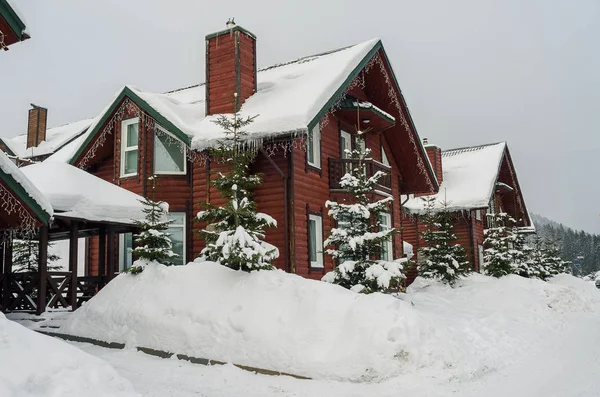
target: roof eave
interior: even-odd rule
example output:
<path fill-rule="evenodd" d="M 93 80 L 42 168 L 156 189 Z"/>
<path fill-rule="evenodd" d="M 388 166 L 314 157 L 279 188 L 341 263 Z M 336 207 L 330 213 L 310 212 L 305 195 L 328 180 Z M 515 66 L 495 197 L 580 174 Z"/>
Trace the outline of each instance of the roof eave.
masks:
<path fill-rule="evenodd" d="M 22 41 L 30 38 L 30 35 L 25 31 L 26 27 L 25 23 L 24 23 L 6 0 L 0 0 L 0 16 L 4 18 L 7 23 L 16 35 L 20 41 Z"/>

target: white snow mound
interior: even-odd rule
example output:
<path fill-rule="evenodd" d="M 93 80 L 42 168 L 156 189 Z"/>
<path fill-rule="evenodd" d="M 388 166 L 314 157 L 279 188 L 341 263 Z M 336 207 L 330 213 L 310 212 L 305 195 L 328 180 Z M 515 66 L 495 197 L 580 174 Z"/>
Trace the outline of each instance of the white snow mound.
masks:
<path fill-rule="evenodd" d="M 510 276 L 500 279 L 474 275 L 462 281 L 453 289 L 438 283 L 418 279 L 408 292 L 397 297 L 381 294 L 362 295 L 323 282 L 306 279 L 279 271 L 237 272 L 211 262 L 198 262 L 179 267 L 149 264 L 141 275 L 121 274 L 67 320 L 59 332 L 157 349 L 199 357 L 274 370 L 315 378 L 358 381 L 379 381 L 408 372 L 418 371 L 423 374 L 442 374 L 449 379 L 470 379 L 509 364 L 539 340 L 540 333 L 561 325 L 564 311 L 600 311 L 600 294 L 582 286 L 589 284 L 569 276 L 561 276 L 549 283 Z"/>
<path fill-rule="evenodd" d="M 107 363 L 57 339 L 39 334 L 7 319 L 0 312 L 0 397 L 82 397 L 104 397 L 137 396 L 129 382 L 123 378 Z"/>

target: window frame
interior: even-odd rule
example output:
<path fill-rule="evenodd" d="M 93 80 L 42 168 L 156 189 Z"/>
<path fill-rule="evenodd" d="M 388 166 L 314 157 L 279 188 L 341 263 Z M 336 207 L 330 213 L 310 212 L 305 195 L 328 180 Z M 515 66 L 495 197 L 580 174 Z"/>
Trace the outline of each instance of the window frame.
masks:
<path fill-rule="evenodd" d="M 133 118 L 127 119 L 121 121 L 121 134 L 120 157 L 120 177 L 123 178 L 128 177 L 137 176 L 139 171 L 139 147 L 140 125 L 140 120 L 138 116 Z M 125 153 L 135 151 L 138 153 L 135 173 L 125 173 L 126 158 Z M 127 127 L 133 124 L 138 124 L 137 141 L 136 146 L 127 146 Z"/>
<path fill-rule="evenodd" d="M 324 257 L 323 234 L 323 216 L 319 213 L 310 213 L 309 211 L 307 219 L 307 226 L 308 260 L 310 269 L 315 269 L 324 270 Z M 311 241 L 310 224 L 311 220 L 315 222 L 315 239 L 316 245 L 315 249 L 316 257 L 316 261 L 312 261 L 310 256 L 311 246 Z"/>
<path fill-rule="evenodd" d="M 482 221 L 482 210 L 478 209 L 476 210 L 475 211 L 475 219 L 478 221 Z"/>
<path fill-rule="evenodd" d="M 384 254 L 384 246 L 381 247 L 379 255 L 380 260 L 392 261 L 393 259 L 394 248 L 393 245 L 393 237 L 389 237 L 391 238 L 383 243 L 388 251 L 387 251 L 389 258 L 385 259 L 383 258 Z M 390 230 L 393 228 L 392 219 L 392 214 L 389 212 L 383 212 L 378 215 L 385 218 L 390 222 L 386 225 L 387 229 L 385 230 Z M 380 227 L 380 231 L 382 231 L 381 226 Z M 380 226 L 381 224 L 381 219 L 380 220 Z"/>
<path fill-rule="evenodd" d="M 118 265 L 119 272 L 122 272 L 128 269 L 126 266 L 126 261 L 125 256 L 131 259 L 131 264 L 133 264 L 133 256 L 132 252 L 127 252 L 127 248 L 129 248 L 125 246 L 125 237 L 127 234 L 131 234 L 132 236 L 131 238 L 132 244 L 131 248 L 133 249 L 133 237 L 133 233 L 121 233 L 119 234 L 118 249 L 119 254 Z"/>
<path fill-rule="evenodd" d="M 322 166 L 321 157 L 321 136 L 320 125 L 316 124 L 308 133 L 307 139 L 306 162 L 308 166 L 320 171 Z M 310 149 L 313 153 L 313 162 L 310 161 Z M 310 136 L 312 136 L 312 145 L 311 140 Z"/>
<path fill-rule="evenodd" d="M 187 213 L 184 211 L 171 211 L 167 213 L 168 219 L 171 220 L 170 215 L 179 214 L 183 214 L 182 225 L 171 223 L 170 222 L 169 227 L 166 232 L 168 233 L 168 229 L 174 228 L 182 228 L 183 232 L 182 237 L 183 246 L 182 251 L 182 255 L 181 259 L 182 261 L 182 265 L 186 265 L 187 247 Z M 171 240 L 171 241 L 173 245 L 173 241 Z"/>
<path fill-rule="evenodd" d="M 181 140 L 177 138 L 171 133 L 163 127 L 157 124 L 156 127 L 162 131 L 160 132 L 170 136 L 170 138 L 175 140 L 180 143 L 183 148 L 183 171 L 158 171 L 156 168 L 156 159 L 157 157 L 156 152 L 156 148 L 157 132 L 154 132 L 153 153 L 153 170 L 155 175 L 187 175 L 187 146 Z"/>
<path fill-rule="evenodd" d="M 351 153 L 353 149 L 353 135 L 348 132 L 344 130 L 340 129 L 340 159 L 350 159 L 351 155 L 350 154 L 346 155 L 345 150 L 348 149 L 348 148 L 343 145 L 342 142 L 342 138 L 346 139 L 349 144 L 349 148 Z M 350 156 L 348 157 L 345 156 Z"/>

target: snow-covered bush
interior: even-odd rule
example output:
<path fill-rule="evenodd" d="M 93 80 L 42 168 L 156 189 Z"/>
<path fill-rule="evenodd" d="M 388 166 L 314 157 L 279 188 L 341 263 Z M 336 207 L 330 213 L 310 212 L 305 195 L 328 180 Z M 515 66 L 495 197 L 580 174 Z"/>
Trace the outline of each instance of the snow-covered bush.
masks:
<path fill-rule="evenodd" d="M 372 202 L 371 197 L 379 180 L 385 174 L 380 171 L 369 177 L 365 174 L 363 161 L 370 156 L 370 149 L 362 149 L 363 145 L 357 144 L 358 149 L 350 152 L 353 159 L 357 160 L 352 169 L 341 178 L 340 186 L 348 192 L 347 197 L 341 202 L 327 201 L 328 213 L 337 222 L 337 227 L 331 229 L 329 236 L 323 244 L 330 247 L 327 251 L 339 264 L 335 269 L 324 276 L 323 281 L 339 285 L 357 292 L 368 293 L 399 288 L 401 282 L 405 277 L 402 269 L 406 259 L 392 260 L 393 252 L 387 252 L 387 259 L 382 255 L 383 245 L 398 232 L 393 228 L 382 230 L 381 215 L 389 210 L 393 198 L 391 197 Z"/>
<path fill-rule="evenodd" d="M 447 210 L 448 203 L 446 201 L 442 202 L 443 209 L 439 210 L 435 210 L 436 197 L 423 197 L 425 209 L 425 213 L 421 219 L 426 228 L 421 234 L 425 246 L 420 249 L 422 258 L 418 266 L 419 275 L 423 277 L 440 280 L 451 285 L 460 277 L 467 275 L 472 272 L 472 268 L 467 259 L 465 250 L 461 245 L 456 243 L 457 238 L 452 221 L 452 213 Z"/>
<path fill-rule="evenodd" d="M 262 182 L 261 174 L 250 175 L 250 166 L 254 160 L 256 153 L 245 146 L 244 138 L 247 134 L 243 130 L 254 118 L 243 119 L 236 113 L 233 117 L 219 116 L 215 122 L 224 129 L 226 137 L 218 142 L 217 146 L 210 151 L 211 157 L 230 167 L 227 173 L 217 173 L 218 177 L 212 183 L 227 201 L 225 205 L 219 207 L 205 202 L 201 203 L 205 209 L 197 214 L 199 220 L 207 223 L 207 227 L 199 232 L 206 242 L 206 247 L 202 250 L 200 260 L 217 262 L 232 269 L 248 271 L 274 269 L 271 262 L 279 256 L 278 248 L 262 240 L 265 238 L 264 228 L 277 226 L 276 221 L 267 214 L 257 212 L 257 207 L 252 197 L 252 192 Z"/>
<path fill-rule="evenodd" d="M 152 183 L 152 199 L 148 198 L 140 200 L 144 206 L 145 219 L 134 223 L 139 227 L 140 232 L 134 235 L 135 247 L 132 251 L 133 257 L 140 260 L 134 263 L 127 271 L 133 274 L 140 273 L 143 269 L 143 264 L 148 261 L 155 261 L 167 265 L 172 265 L 172 260 L 179 256 L 172 251 L 172 243 L 166 231 L 172 221 L 167 219 L 167 203 L 160 201 L 154 201 L 156 180 L 152 175 L 149 179 Z"/>

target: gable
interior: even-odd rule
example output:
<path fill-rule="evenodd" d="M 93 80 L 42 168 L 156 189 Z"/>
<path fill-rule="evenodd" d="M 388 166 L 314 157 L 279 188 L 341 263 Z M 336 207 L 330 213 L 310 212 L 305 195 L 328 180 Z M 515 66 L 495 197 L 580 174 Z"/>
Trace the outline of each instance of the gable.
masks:
<path fill-rule="evenodd" d="M 189 146 L 191 142 L 191 138 L 172 122 L 172 117 L 168 118 L 168 106 L 161 106 L 157 99 L 153 98 L 139 90 L 126 86 L 122 90 L 111 103 L 99 116 L 95 118 L 90 127 L 86 133 L 82 143 L 69 160 L 69 164 L 78 164 L 84 154 L 88 151 L 93 149 L 106 128 L 111 128 L 109 124 L 119 110 L 128 100 L 138 108 L 140 113 L 144 113 L 162 126 L 184 143 Z"/>

